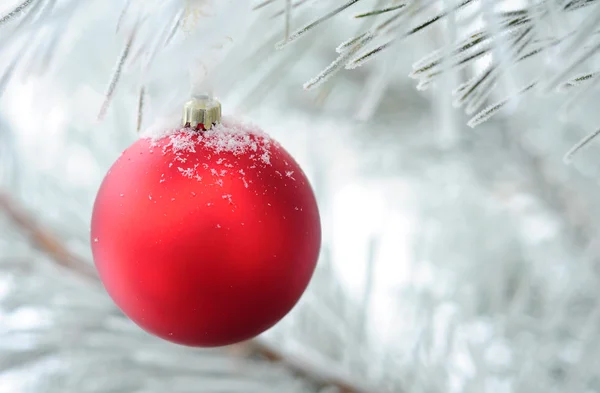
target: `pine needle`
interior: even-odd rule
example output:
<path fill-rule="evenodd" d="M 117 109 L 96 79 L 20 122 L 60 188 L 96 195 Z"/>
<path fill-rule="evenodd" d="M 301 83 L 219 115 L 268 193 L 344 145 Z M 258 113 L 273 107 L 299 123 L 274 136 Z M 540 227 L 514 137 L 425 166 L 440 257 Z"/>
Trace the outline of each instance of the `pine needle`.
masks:
<path fill-rule="evenodd" d="M 375 10 L 355 15 L 354 18 L 361 18 L 380 15 L 385 13 L 395 11 L 407 6 L 406 2 L 396 6 L 389 7 L 382 9 Z"/>
<path fill-rule="evenodd" d="M 109 86 L 105 95 L 105 99 L 101 108 L 98 116 L 98 120 L 103 120 L 107 112 L 111 102 L 116 88 L 120 79 L 122 72 L 123 67 L 127 60 L 130 54 L 135 35 L 135 28 L 126 43 L 119 58 L 114 72 L 111 78 Z"/>
<path fill-rule="evenodd" d="M 284 0 L 285 2 L 285 30 L 284 41 L 288 41 L 289 40 L 291 24 L 291 19 L 292 5 L 291 0 Z"/>
<path fill-rule="evenodd" d="M 321 85 L 337 72 L 342 69 L 347 63 L 358 51 L 369 43 L 373 39 L 373 35 L 367 35 L 359 41 L 351 48 L 342 53 L 340 56 L 318 75 L 304 84 L 304 89 L 308 90 L 313 89 Z"/>
<path fill-rule="evenodd" d="M 480 112 L 472 118 L 467 123 L 469 127 L 473 128 L 488 120 L 493 116 L 497 114 L 505 105 L 513 99 L 527 92 L 536 86 L 538 82 L 535 81 L 519 91 L 516 95 L 505 99 L 497 103 L 492 105 L 485 109 Z"/>
<path fill-rule="evenodd" d="M 277 0 L 263 0 L 252 8 L 252 10 L 258 10 L 266 6 L 275 2 Z"/>
<path fill-rule="evenodd" d="M 343 5 L 331 11 L 323 16 L 299 29 L 294 32 L 289 36 L 287 40 L 280 42 L 276 44 L 276 48 L 280 49 L 286 45 L 296 40 L 308 32 L 322 23 L 335 16 L 346 9 L 353 5 L 357 3 L 362 0 L 351 0 Z"/>
<path fill-rule="evenodd" d="M 3 17 L 0 17 L 0 25 L 1 25 L 10 21 L 16 18 L 34 4 L 38 2 L 40 0 L 25 0 L 15 8 Z"/>
<path fill-rule="evenodd" d="M 395 40 L 406 38 L 428 27 L 447 16 L 448 16 L 449 12 L 454 12 L 464 7 L 475 0 L 464 0 L 451 11 L 447 12 L 443 12 L 412 28 L 400 36 L 395 37 L 383 44 L 373 49 L 350 62 L 346 67 L 348 69 L 354 69 L 361 66 L 392 45 Z"/>
<path fill-rule="evenodd" d="M 143 119 L 143 115 L 145 99 L 145 88 L 143 85 L 140 89 L 138 100 L 137 121 L 136 131 L 139 133 L 142 127 Z"/>
<path fill-rule="evenodd" d="M 300 0 L 292 4 L 292 10 L 294 10 L 301 6 L 302 5 L 308 2 L 310 0 Z M 282 9 L 272 15 L 271 15 L 270 19 L 273 19 L 278 17 L 284 15 L 286 11 L 285 9 L 286 8 Z"/>
<path fill-rule="evenodd" d="M 572 162 L 573 158 L 580 150 L 586 146 L 600 134 L 600 128 L 599 128 L 585 137 L 581 140 L 568 151 L 563 158 L 563 162 L 568 165 Z"/>
<path fill-rule="evenodd" d="M 184 13 L 183 10 L 180 10 L 174 19 L 173 25 L 172 26 L 170 30 L 164 43 L 164 47 L 168 46 L 176 34 L 182 22 Z"/>
<path fill-rule="evenodd" d="M 591 58 L 600 48 L 600 43 L 597 43 L 589 48 L 581 54 L 570 61 L 566 67 L 563 67 L 563 69 L 546 83 L 544 90 L 547 93 L 556 88 L 566 77 L 571 72 L 578 67 L 587 60 Z"/>

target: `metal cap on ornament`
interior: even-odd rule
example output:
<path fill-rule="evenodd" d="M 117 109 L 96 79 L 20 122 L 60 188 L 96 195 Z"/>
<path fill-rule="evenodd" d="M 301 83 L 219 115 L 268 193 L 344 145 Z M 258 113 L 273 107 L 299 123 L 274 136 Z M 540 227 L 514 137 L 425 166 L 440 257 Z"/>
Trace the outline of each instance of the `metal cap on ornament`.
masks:
<path fill-rule="evenodd" d="M 212 126 L 220 122 L 221 118 L 221 104 L 216 100 L 207 96 L 197 96 L 186 102 L 184 106 L 182 123 L 184 127 L 189 127 L 196 128 L 201 127 L 207 130 L 212 128 Z"/>

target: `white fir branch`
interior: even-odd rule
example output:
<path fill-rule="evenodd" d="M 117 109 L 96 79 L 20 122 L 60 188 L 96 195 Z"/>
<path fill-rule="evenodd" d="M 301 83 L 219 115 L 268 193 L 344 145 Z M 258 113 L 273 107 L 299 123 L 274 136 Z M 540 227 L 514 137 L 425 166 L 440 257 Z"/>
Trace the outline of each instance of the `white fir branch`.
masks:
<path fill-rule="evenodd" d="M 498 77 L 494 77 L 492 76 L 483 81 L 469 98 L 466 102 L 464 111 L 466 115 L 471 115 L 478 111 L 485 103 L 487 99 L 492 93 L 498 84 Z"/>
<path fill-rule="evenodd" d="M 479 86 L 493 74 L 493 65 L 488 65 L 476 76 L 469 81 L 458 87 L 455 91 L 456 96 L 453 101 L 453 105 L 458 108 L 463 106 L 469 99 L 477 90 Z"/>
<path fill-rule="evenodd" d="M 455 105 L 461 106 L 467 103 L 466 114 L 471 114 L 476 111 L 483 102 L 482 97 L 487 97 L 491 93 L 491 89 L 495 84 L 498 79 L 506 70 L 512 58 L 518 56 L 531 41 L 531 37 L 532 28 L 528 27 L 513 41 L 512 51 L 509 58 L 503 58 L 497 63 L 490 65 L 487 72 L 482 73 L 480 77 L 475 79 L 469 89 L 466 89 L 460 97 L 455 101 Z"/>
<path fill-rule="evenodd" d="M 470 66 L 472 61 L 479 59 L 488 54 L 490 50 L 490 46 L 489 46 L 476 50 L 462 53 L 456 56 L 447 56 L 434 63 L 429 64 L 419 69 L 412 71 L 409 75 L 410 78 L 428 80 L 432 79 L 440 75 L 445 71 L 456 71 L 464 68 Z M 447 60 L 446 70 L 444 70 L 443 63 L 444 65 L 443 59 Z"/>
<path fill-rule="evenodd" d="M 448 53 L 442 49 L 433 52 L 413 64 L 413 72 L 410 74 L 416 76 L 423 73 L 428 72 L 433 68 L 440 65 L 447 56 L 458 58 L 468 58 L 475 51 L 480 51 L 487 53 L 493 42 L 482 32 L 478 32 L 457 45 L 453 50 Z"/>
<path fill-rule="evenodd" d="M 5 352 L 0 362 L 6 380 L 30 380 L 34 386 L 10 392 L 60 393 L 65 389 L 103 393 L 214 390 L 238 392 L 422 392 L 515 390 L 599 391 L 594 365 L 599 349 L 594 327 L 598 316 L 596 264 L 599 249 L 595 184 L 555 159 L 565 151 L 566 164 L 600 135 L 597 129 L 572 148 L 564 133 L 568 127 L 590 129 L 599 82 L 596 27 L 600 2 L 587 0 L 467 3 L 459 1 L 363 1 L 361 13 L 352 12 L 345 25 L 335 23 L 335 34 L 328 34 L 331 9 L 349 4 L 347 0 L 258 0 L 248 5 L 250 28 L 235 36 L 237 47 L 210 81 L 231 102 L 270 123 L 271 112 L 282 118 L 282 142 L 297 150 L 318 183 L 325 220 L 337 215 L 337 171 L 342 170 L 346 180 L 376 191 L 384 181 L 403 183 L 401 189 L 383 189 L 391 204 L 401 197 L 397 212 L 386 210 L 385 215 L 406 217 L 407 264 L 388 310 L 393 316 L 388 339 L 364 336 L 369 295 L 344 292 L 337 273 L 317 278 L 301 304 L 266 337 L 222 350 L 189 350 L 157 341 L 127 322 L 101 290 L 80 282 L 47 262 L 80 267 L 67 245 L 88 252 L 89 211 L 99 182 L 116 155 L 131 142 L 130 123 L 141 129 L 188 93 L 187 66 L 214 56 L 205 50 L 222 31 L 218 22 L 202 31 L 179 33 L 185 0 L 177 0 L 176 9 L 165 11 L 156 0 L 127 0 L 51 1 L 33 3 L 0 26 L 1 85 L 23 76 L 33 93 L 39 120 L 21 116 L 4 123 L 15 107 L 27 108 L 28 94 L 5 95 L 9 110 L 0 112 L 0 147 L 5 154 L 0 153 L 0 270 L 0 346 Z M 454 100 L 470 118 L 468 126 L 491 130 L 460 147 L 445 145 L 429 121 L 453 89 Z M 89 124 L 65 118 L 63 108 L 85 114 L 89 98 L 108 81 L 104 105 L 115 113 L 115 124 L 104 124 L 110 132 L 90 132 Z M 323 87 L 316 103 L 290 88 L 335 48 L 334 62 L 304 86 L 308 89 Z M 113 44 L 115 30 L 124 31 L 135 6 L 148 13 L 129 48 Z M 559 123 L 556 111 L 530 91 L 555 82 L 567 126 Z M 408 68 L 418 90 L 437 85 L 433 94 L 408 94 L 393 60 Z M 305 119 L 306 146 L 285 140 L 286 122 Z M 47 228 L 8 210 L 1 195 L 26 204 L 32 216 L 51 224 Z M 45 322 L 12 328 L 13 314 L 42 310 Z M 506 91 L 506 74 L 527 86 L 487 103 L 492 94 Z M 397 254 L 387 257 L 388 245 L 369 253 L 397 268 L 401 264 Z M 351 204 L 346 214 L 368 213 L 375 202 Z M 369 61 L 374 65 L 331 80 L 337 72 Z M 219 23 L 237 25 L 232 16 L 244 2 L 236 2 Z M 292 40 L 295 29 L 320 20 L 321 36 L 313 26 Z M 395 228 L 376 224 L 395 243 L 399 239 Z M 272 46 L 284 36 L 284 44 L 298 45 L 276 53 Z M 136 86 L 127 90 L 125 74 L 140 77 Z M 196 4 L 219 5 L 225 0 L 190 0 Z M 583 262 L 579 251 L 596 242 Z M 477 24 L 484 11 L 493 23 Z M 351 124 L 346 129 L 331 120 L 340 118 Z M 72 171 L 73 161 L 86 170 L 83 174 Z M 82 54 L 95 63 L 81 68 Z M 50 64 L 53 72 L 39 76 L 29 70 L 46 71 Z M 19 91 L 19 83 L 10 83 L 5 91 Z M 17 50 L 25 40 L 31 53 Z M 362 139 L 344 145 L 350 134 Z M 325 243 L 340 233 L 324 233 Z M 490 63 L 482 69 L 480 59 L 490 57 Z M 213 18 L 200 20 L 203 29 Z M 321 261 L 319 270 L 332 268 Z M 4 143 L 13 136 L 19 143 Z M 48 100 L 47 90 L 57 89 Z"/>
<path fill-rule="evenodd" d="M 483 83 L 478 86 L 477 92 L 469 101 L 465 109 L 466 114 L 470 115 L 476 112 L 483 105 L 485 101 L 490 95 L 500 79 L 510 71 L 510 64 L 502 64 L 494 69 L 493 67 L 492 74 Z M 514 57 L 518 56 L 529 44 L 533 37 L 531 33 L 533 28 L 529 28 L 517 39 L 516 43 L 524 40 L 519 47 L 515 48 L 513 52 L 508 55 Z"/>
<path fill-rule="evenodd" d="M 349 48 L 353 47 L 364 38 L 368 36 L 375 38 L 381 35 L 386 29 L 386 28 L 399 19 L 403 16 L 403 12 L 397 12 L 392 16 L 382 22 L 377 24 L 366 32 L 361 34 L 346 41 L 342 42 L 336 49 L 336 53 L 342 53 Z"/>
<path fill-rule="evenodd" d="M 394 42 L 398 40 L 404 39 L 423 30 L 446 17 L 451 12 L 455 12 L 473 2 L 475 0 L 464 0 L 452 10 L 447 12 L 443 12 L 410 29 L 404 33 L 399 33 L 393 38 L 371 50 L 366 53 L 360 55 L 349 63 L 346 67 L 348 69 L 354 69 L 363 65 L 374 58 L 383 51 L 391 47 Z M 387 32 L 393 31 L 399 29 L 403 24 L 399 23 L 387 29 Z M 424 6 L 421 10 L 425 8 Z"/>

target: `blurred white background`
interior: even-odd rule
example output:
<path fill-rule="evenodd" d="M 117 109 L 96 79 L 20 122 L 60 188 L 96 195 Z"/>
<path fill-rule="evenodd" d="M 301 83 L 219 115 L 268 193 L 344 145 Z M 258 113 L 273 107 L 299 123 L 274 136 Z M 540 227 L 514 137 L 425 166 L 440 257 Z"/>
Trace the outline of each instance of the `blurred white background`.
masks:
<path fill-rule="evenodd" d="M 278 50 L 275 45 L 286 37 L 286 1 L 200 1 L 4 0 L 0 10 L 0 393 L 103 392 L 389 392 L 599 392 L 598 360 L 600 353 L 598 286 L 598 148 L 593 140 L 565 164 L 564 154 L 600 124 L 595 112 L 599 7 L 596 1 L 413 1 L 359 1 Z M 86 275 L 92 271 L 88 237 L 91 209 L 98 186 L 111 164 L 137 137 L 137 132 L 179 111 L 191 93 L 209 91 L 221 99 L 225 113 L 249 118 L 282 143 L 304 168 L 315 189 L 322 215 L 323 247 L 318 269 L 299 305 L 278 325 L 253 342 L 214 351 L 176 347 L 148 335 L 122 317 L 98 283 Z M 378 34 L 341 63 L 341 70 L 313 90 L 302 87 L 345 52 L 335 53 L 340 43 L 368 31 Z M 290 29 L 292 33 L 348 1 L 291 1 Z M 422 58 L 437 50 L 441 59 L 419 81 L 409 77 Z M 343 65 L 393 39 L 392 43 L 360 68 L 344 70 Z M 493 117 L 472 129 L 466 123 L 507 97 L 512 97 Z M 196 22 L 181 17 L 191 6 L 205 11 Z M 358 19 L 354 15 L 387 8 L 400 9 Z M 390 32 L 376 27 L 397 13 Z M 440 15 L 439 20 L 411 34 L 411 30 Z M 465 45 L 463 39 L 475 44 L 459 52 L 451 51 Z M 452 104 L 470 90 L 459 109 Z M 492 75 L 479 84 L 475 78 L 488 72 Z M 20 4 L 24 11 L 10 14 Z"/>

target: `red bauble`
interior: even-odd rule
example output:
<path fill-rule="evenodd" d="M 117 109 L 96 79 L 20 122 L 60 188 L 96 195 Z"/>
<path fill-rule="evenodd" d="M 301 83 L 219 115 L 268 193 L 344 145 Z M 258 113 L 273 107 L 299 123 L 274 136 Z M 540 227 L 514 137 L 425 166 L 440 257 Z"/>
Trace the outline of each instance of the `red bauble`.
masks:
<path fill-rule="evenodd" d="M 99 190 L 93 211 L 91 235 L 94 260 L 104 286 L 119 308 L 144 330 L 169 341 L 185 345 L 209 347 L 227 345 L 251 338 L 270 328 L 290 311 L 307 287 L 316 265 L 321 241 L 321 229 L 316 200 L 305 174 L 294 160 L 280 145 L 258 129 L 230 121 L 206 131 L 198 131 L 188 128 L 165 132 L 160 136 L 139 139 L 121 155 L 107 174 Z"/>

